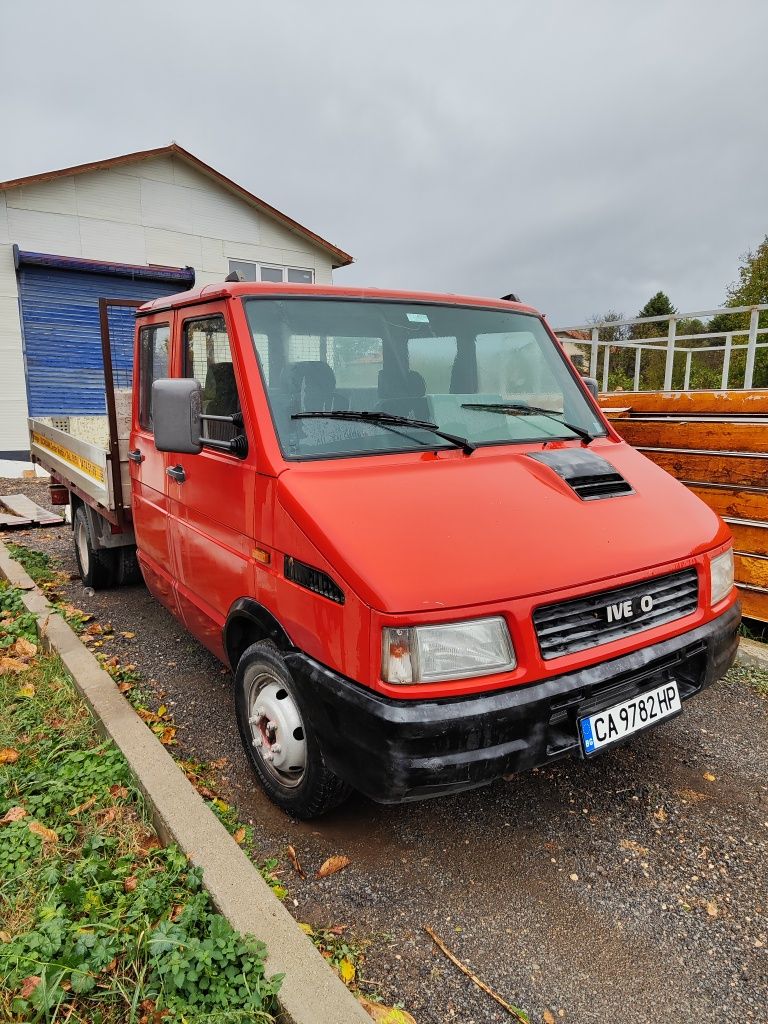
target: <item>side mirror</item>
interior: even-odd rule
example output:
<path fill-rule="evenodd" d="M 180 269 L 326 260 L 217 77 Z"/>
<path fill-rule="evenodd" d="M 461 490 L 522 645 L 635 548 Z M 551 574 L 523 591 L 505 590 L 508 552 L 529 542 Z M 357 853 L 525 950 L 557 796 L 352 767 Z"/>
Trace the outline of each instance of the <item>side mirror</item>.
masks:
<path fill-rule="evenodd" d="M 158 379 L 152 383 L 152 415 L 155 445 L 158 451 L 186 454 L 197 454 L 202 450 L 201 435 L 201 386 L 197 380 L 189 378 Z"/>
<path fill-rule="evenodd" d="M 596 402 L 599 400 L 599 385 L 597 379 L 590 377 L 583 377 L 584 383 L 592 395 Z"/>

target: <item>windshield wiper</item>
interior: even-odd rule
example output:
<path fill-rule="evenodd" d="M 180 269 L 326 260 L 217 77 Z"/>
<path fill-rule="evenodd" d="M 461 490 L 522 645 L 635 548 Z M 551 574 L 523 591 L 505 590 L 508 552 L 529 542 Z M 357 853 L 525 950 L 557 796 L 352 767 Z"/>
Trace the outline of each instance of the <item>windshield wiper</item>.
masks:
<path fill-rule="evenodd" d="M 468 455 L 475 451 L 476 446 L 467 439 L 442 430 L 436 424 L 431 422 L 384 412 L 364 410 L 340 410 L 322 411 L 318 410 L 292 414 L 291 419 L 315 418 L 323 418 L 344 420 L 360 422 L 368 422 L 385 427 L 411 427 L 426 430 L 448 441 Z"/>
<path fill-rule="evenodd" d="M 561 418 L 560 410 L 554 410 L 521 403 L 463 403 L 461 407 L 515 415 L 542 415 L 564 426 L 578 436 L 587 444 L 594 440 L 596 435 L 579 426 L 570 423 Z"/>

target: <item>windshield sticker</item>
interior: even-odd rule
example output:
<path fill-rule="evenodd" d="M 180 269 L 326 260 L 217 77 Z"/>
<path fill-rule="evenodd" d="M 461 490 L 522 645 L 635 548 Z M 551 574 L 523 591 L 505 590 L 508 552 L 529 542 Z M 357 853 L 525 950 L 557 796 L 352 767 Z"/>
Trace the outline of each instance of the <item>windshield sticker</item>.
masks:
<path fill-rule="evenodd" d="M 407 312 L 407 318 L 410 322 L 419 323 L 429 323 L 429 318 L 426 314 Z"/>

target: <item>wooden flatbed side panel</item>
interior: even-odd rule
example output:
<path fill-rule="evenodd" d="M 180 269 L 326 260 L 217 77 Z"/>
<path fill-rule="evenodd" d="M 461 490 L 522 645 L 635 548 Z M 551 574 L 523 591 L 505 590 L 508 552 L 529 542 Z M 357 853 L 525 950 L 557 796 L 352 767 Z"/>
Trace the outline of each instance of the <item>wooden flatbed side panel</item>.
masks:
<path fill-rule="evenodd" d="M 630 418 L 614 421 L 615 429 L 627 442 L 636 447 L 646 448 L 708 450 L 760 454 L 768 451 L 768 420 L 763 423 L 716 422 L 699 421 L 695 422 L 655 421 Z"/>
<path fill-rule="evenodd" d="M 644 449 L 643 453 L 655 463 L 676 478 L 687 482 L 698 483 L 713 483 L 729 486 L 740 485 L 768 490 L 768 456 L 748 455 L 717 455 L 699 452 L 672 452 L 661 449 Z"/>
<path fill-rule="evenodd" d="M 768 558 L 755 555 L 735 554 L 735 577 L 737 582 L 749 584 L 764 589 L 768 592 Z"/>
<path fill-rule="evenodd" d="M 676 416 L 718 414 L 730 416 L 735 415 L 768 416 L 768 389 L 747 390 L 668 392 L 637 392 L 603 393 L 599 399 L 601 406 L 629 406 L 634 415 L 645 413 L 664 414 Z"/>
<path fill-rule="evenodd" d="M 756 619 L 763 622 L 768 622 L 768 591 L 759 591 L 742 588 L 738 588 L 740 598 L 742 605 L 742 612 L 745 617 Z"/>
<path fill-rule="evenodd" d="M 728 520 L 728 524 L 734 537 L 734 549 L 738 552 L 768 556 L 768 523 L 759 525 Z"/>
<path fill-rule="evenodd" d="M 768 522 L 768 492 L 751 491 L 720 487 L 709 487 L 697 485 L 693 485 L 689 488 L 722 517 Z"/>

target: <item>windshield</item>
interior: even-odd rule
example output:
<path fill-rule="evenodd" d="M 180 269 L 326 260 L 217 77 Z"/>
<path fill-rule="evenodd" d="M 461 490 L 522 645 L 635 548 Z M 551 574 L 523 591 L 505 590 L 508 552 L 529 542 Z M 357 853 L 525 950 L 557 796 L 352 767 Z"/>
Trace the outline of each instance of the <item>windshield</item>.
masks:
<path fill-rule="evenodd" d="M 245 306 L 281 448 L 287 458 L 316 458 L 450 447 L 450 442 L 419 426 L 334 417 L 333 412 L 386 413 L 430 423 L 477 446 L 578 437 L 561 419 L 595 436 L 605 432 L 539 319 L 532 315 L 488 309 L 414 303 L 292 298 L 284 299 L 245 299 Z M 554 413 L 527 412 L 527 405 Z M 305 413 L 326 413 L 330 415 L 306 417 Z M 508 413 L 491 407 L 510 406 Z"/>

